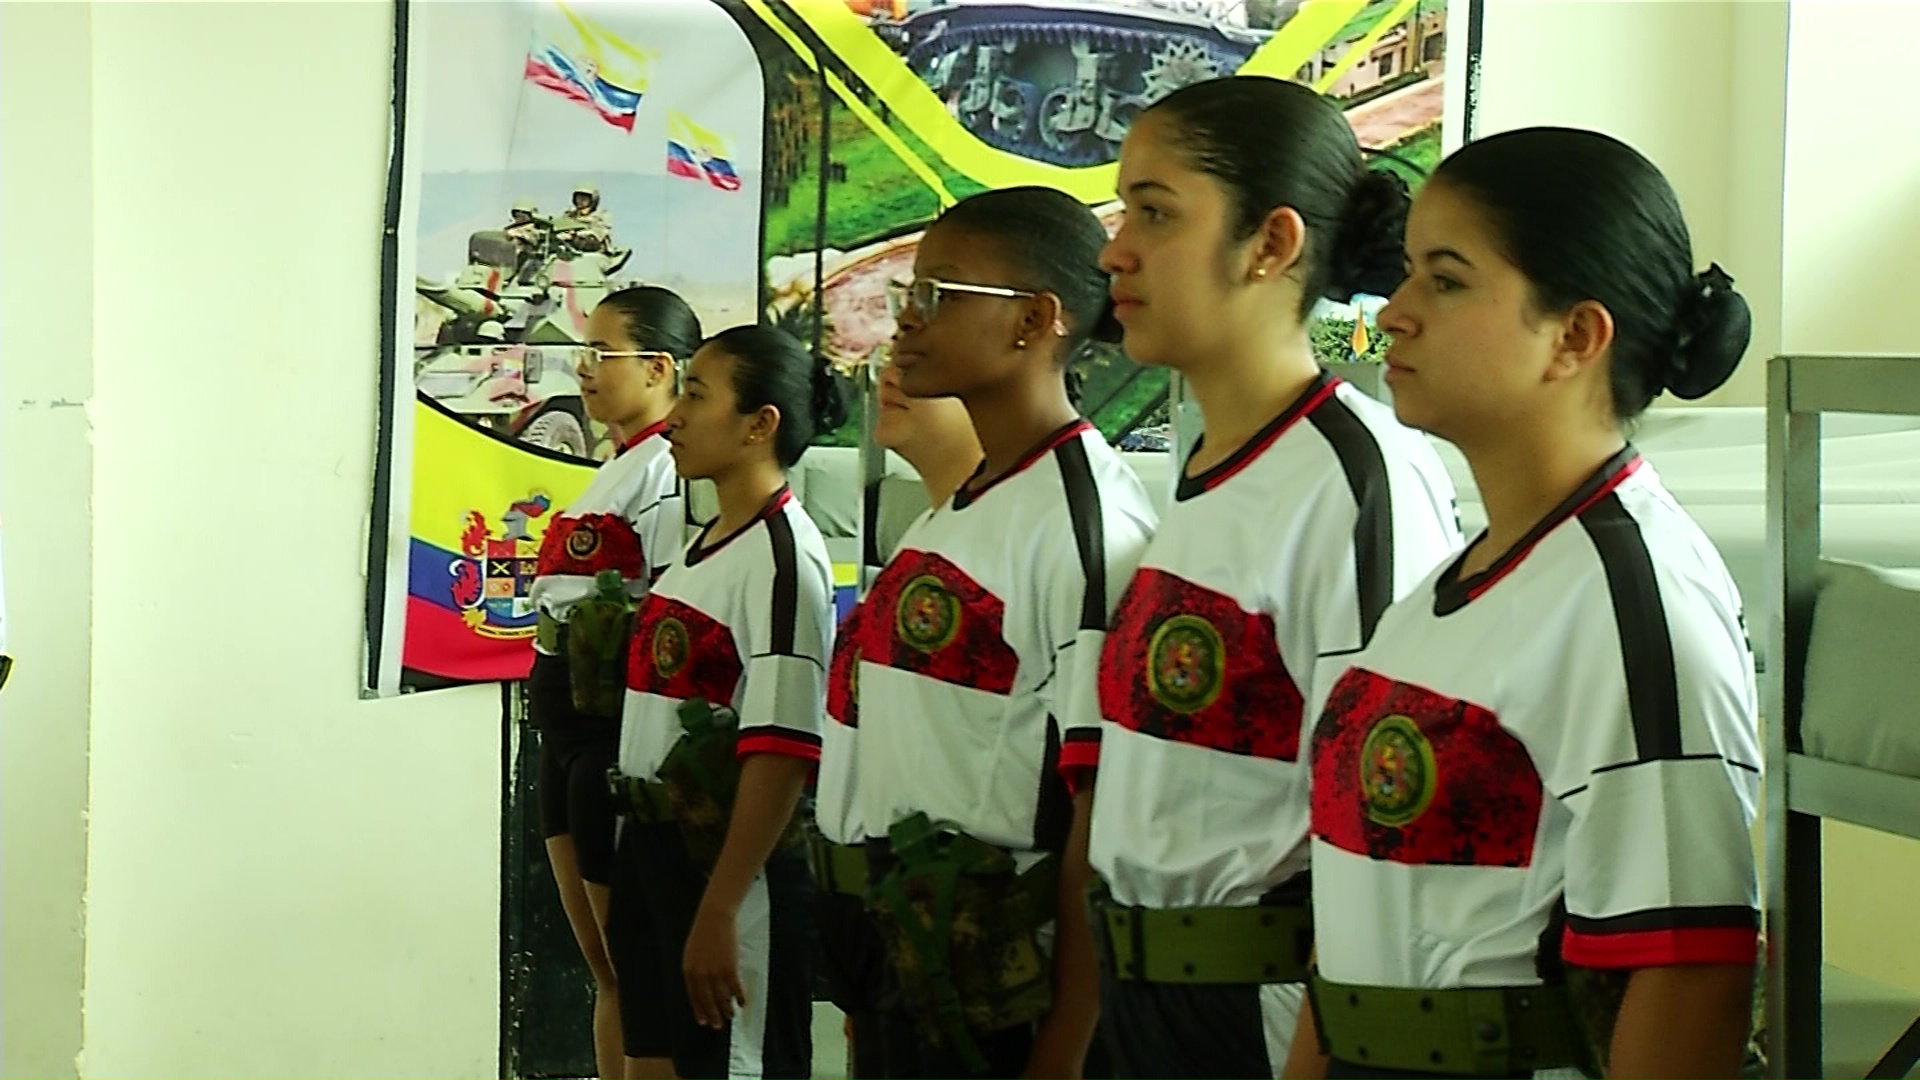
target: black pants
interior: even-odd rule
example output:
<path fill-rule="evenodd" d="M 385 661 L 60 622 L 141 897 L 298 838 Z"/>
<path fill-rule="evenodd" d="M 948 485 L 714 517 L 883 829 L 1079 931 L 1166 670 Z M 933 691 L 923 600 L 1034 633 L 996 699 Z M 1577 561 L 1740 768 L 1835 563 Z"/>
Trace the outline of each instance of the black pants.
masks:
<path fill-rule="evenodd" d="M 620 721 L 583 715 L 573 708 L 567 660 L 562 657 L 537 654 L 529 679 L 531 718 L 541 734 L 541 753 L 535 793 L 544 837 L 572 836 L 578 867 L 583 880 L 604 885 L 612 879 L 616 804 L 607 787 L 606 772 L 616 761 Z"/>
<path fill-rule="evenodd" d="M 748 999 L 724 1030 L 707 1029 L 696 1023 L 681 973 L 685 944 L 706 887 L 707 877 L 689 861 L 676 826 L 669 823 L 636 823 L 629 817 L 622 820 L 617 847 L 607 946 L 621 989 L 621 1019 L 626 1055 L 639 1058 L 671 1058 L 679 1076 L 688 1080 L 742 1076 L 807 1079 L 811 1073 L 813 887 L 805 861 L 796 853 L 776 853 L 752 886 L 736 920 L 741 977 Z"/>
<path fill-rule="evenodd" d="M 852 1059 L 849 1064 L 852 1080 L 876 1080 L 881 1077 L 918 1078 L 907 1062 L 914 1033 L 901 1011 L 889 1007 L 898 994 L 878 925 L 861 898 L 841 893 L 822 892 L 816 897 L 817 940 L 816 965 L 828 1000 L 849 1017 L 853 1031 Z"/>
<path fill-rule="evenodd" d="M 1101 1035 L 1117 1077 L 1162 1078 L 1182 1077 L 1265 1080 L 1278 1075 L 1285 1062 L 1271 1060 L 1259 984 L 1195 985 L 1167 984 L 1118 979 L 1103 973 L 1101 995 Z"/>

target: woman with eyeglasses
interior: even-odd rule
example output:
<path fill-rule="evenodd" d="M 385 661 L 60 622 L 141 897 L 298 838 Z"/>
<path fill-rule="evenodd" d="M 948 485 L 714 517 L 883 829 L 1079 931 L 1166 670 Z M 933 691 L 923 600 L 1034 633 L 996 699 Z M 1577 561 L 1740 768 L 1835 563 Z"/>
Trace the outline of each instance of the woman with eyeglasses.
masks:
<path fill-rule="evenodd" d="M 1096 262 L 1107 233 L 1089 209 L 1060 191 L 1027 186 L 978 194 L 952 207 L 926 231 L 916 251 L 913 280 L 891 289 L 898 324 L 893 355 L 902 391 L 914 398 L 956 398 L 966 409 L 982 449 L 982 463 L 950 497 L 910 528 L 866 599 L 871 612 L 859 628 L 857 785 L 865 825 L 877 833 L 868 846 L 872 895 L 916 1036 L 909 1065 L 924 1076 L 1078 1076 L 1099 1008 L 1085 928 L 1084 873 L 1062 863 L 1073 809 L 1057 768 L 1063 732 L 1095 718 L 1095 666 L 1112 603 L 1152 528 L 1153 510 L 1137 478 L 1070 402 L 1063 369 L 1089 337 L 1110 335 L 1104 276 Z"/>
<path fill-rule="evenodd" d="M 666 432 L 679 475 L 712 482 L 720 511 L 656 580 L 636 617 L 618 759 L 622 806 L 609 944 L 621 985 L 628 1077 L 810 1077 L 812 890 L 795 812 L 819 756 L 833 606 L 831 566 L 822 536 L 787 487 L 787 474 L 818 432 L 839 426 L 846 413 L 830 372 L 802 344 L 775 328 L 743 325 L 717 334 L 694 353 Z"/>
<path fill-rule="evenodd" d="M 629 597 L 644 597 L 655 573 L 683 546 L 680 488 L 663 432 L 674 399 L 676 365 L 691 355 L 702 337 L 698 319 L 683 298 L 665 288 L 641 287 L 610 293 L 591 313 L 578 373 L 588 416 L 607 426 L 620 451 L 599 469 L 586 491 L 547 525 L 528 597 L 539 613 L 534 659 L 530 675 L 531 715 L 542 741 L 537 797 L 549 859 L 568 920 L 595 982 L 594 1029 L 596 1066 L 602 1078 L 623 1077 L 617 986 L 604 942 L 613 855 L 615 813 L 605 776 L 617 749 L 620 719 L 617 709 L 598 714 L 575 707 L 574 678 L 593 679 L 593 672 L 575 672 L 570 661 L 569 616 L 594 595 L 599 574 L 617 572 Z"/>
<path fill-rule="evenodd" d="M 859 722 L 856 679 L 863 619 L 889 617 L 864 600 L 848 613 L 836 634 L 828 680 L 827 715 L 814 813 L 819 834 L 815 854 L 820 944 L 818 955 L 831 1001 L 849 1017 L 854 1080 L 915 1075 L 903 1059 L 912 1035 L 885 1006 L 894 986 L 883 941 L 866 902 L 867 867 L 863 846 L 878 833 L 863 820 L 854 775 Z M 877 370 L 874 392 L 879 406 L 872 437 L 881 448 L 900 454 L 917 472 L 928 497 L 928 508 L 943 506 L 981 461 L 980 445 L 964 406 L 955 398 L 910 398 L 900 388 L 900 370 L 889 362 Z"/>
<path fill-rule="evenodd" d="M 1458 545 L 1450 482 L 1434 449 L 1375 401 L 1319 368 L 1307 324 L 1316 302 L 1390 291 L 1400 281 L 1406 187 L 1388 174 L 1368 170 L 1340 108 L 1301 85 L 1262 77 L 1229 77 L 1179 89 L 1140 114 L 1123 143 L 1118 179 L 1125 220 L 1103 255 L 1130 357 L 1181 372 L 1203 415 L 1204 433 L 1183 464 L 1174 498 L 1120 603 L 1100 667 L 1100 725 L 1069 733 L 1064 763 L 1091 797 L 1090 861 L 1104 887 L 1094 914 L 1104 954 L 1102 1031 L 1120 1076 L 1273 1077 L 1283 1068 L 1305 979 L 1309 938 L 1306 725 L 1347 656 L 1367 642 L 1383 609 Z"/>
<path fill-rule="evenodd" d="M 1749 308 L 1717 265 L 1698 273 L 1679 199 L 1655 165 L 1621 142 L 1590 131 L 1534 128 L 1476 140 L 1444 161 L 1414 203 L 1404 246 L 1412 273 L 1379 316 L 1394 342 L 1387 361 L 1398 415 L 1462 450 L 1487 508 L 1487 529 L 1385 614 L 1371 643 L 1333 687 L 1313 735 L 1312 824 L 1318 972 L 1291 1074 L 1359 1077 L 1568 1075 L 1720 1077 L 1738 1076 L 1748 1030 L 1759 911 L 1750 831 L 1760 791 L 1754 672 L 1736 588 L 1713 546 L 1627 439 L 1623 429 L 1663 391 L 1697 399 L 1728 378 L 1749 343 Z"/>

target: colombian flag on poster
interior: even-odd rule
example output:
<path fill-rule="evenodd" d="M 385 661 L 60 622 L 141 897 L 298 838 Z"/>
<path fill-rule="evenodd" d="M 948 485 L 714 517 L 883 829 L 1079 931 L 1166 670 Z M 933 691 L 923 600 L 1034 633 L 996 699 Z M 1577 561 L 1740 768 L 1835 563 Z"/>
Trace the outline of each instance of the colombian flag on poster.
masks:
<path fill-rule="evenodd" d="M 667 171 L 672 175 L 695 180 L 704 179 L 713 186 L 725 191 L 739 191 L 742 183 L 730 159 L 732 154 L 730 140 L 694 122 L 684 113 L 674 110 L 669 113 L 667 123 Z"/>
<path fill-rule="evenodd" d="M 539 544 L 549 521 L 586 489 L 594 474 L 594 463 L 565 461 L 467 425 L 426 399 L 416 399 L 407 601 L 402 666 L 451 681 L 523 680 L 531 668 L 536 615 L 525 594 L 535 574 Z"/>

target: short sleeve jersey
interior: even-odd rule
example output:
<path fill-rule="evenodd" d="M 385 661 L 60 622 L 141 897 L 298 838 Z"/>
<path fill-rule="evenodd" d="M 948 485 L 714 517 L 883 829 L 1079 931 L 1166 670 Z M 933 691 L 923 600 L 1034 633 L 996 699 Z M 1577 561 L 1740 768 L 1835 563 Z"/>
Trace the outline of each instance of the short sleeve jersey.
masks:
<path fill-rule="evenodd" d="M 1312 741 L 1312 862 L 1320 969 L 1332 981 L 1398 987 L 1532 985 L 1563 961 L 1593 969 L 1754 962 L 1758 893 L 1749 834 L 1760 789 L 1754 675 L 1738 594 L 1712 545 L 1629 446 L 1486 571 L 1461 579 L 1455 559 L 1386 613 L 1370 645 L 1333 687 Z"/>
<path fill-rule="evenodd" d="M 778 753 L 813 761 L 819 758 L 826 672 L 832 627 L 831 567 L 824 543 L 812 520 L 784 488 L 758 518 L 728 537 L 715 540 L 702 533 L 656 582 L 638 612 L 630 657 L 618 765 L 625 775 L 651 779 L 683 731 L 677 711 L 682 702 L 696 698 L 732 707 L 740 717 L 739 754 Z"/>
<path fill-rule="evenodd" d="M 681 549 L 682 507 L 678 479 L 661 423 L 653 425 L 628 440 L 615 458 L 600 467 L 586 491 L 549 524 L 540 546 L 536 578 L 529 587 L 529 597 L 538 609 L 564 624 L 574 605 L 594 594 L 596 575 L 605 570 L 617 570 L 627 582 L 630 596 L 643 596 L 655 575 Z"/>
<path fill-rule="evenodd" d="M 1097 723 L 1097 662 L 1114 600 L 1135 566 L 1153 525 L 1154 511 L 1135 474 L 1084 420 L 1065 428 L 1007 474 L 982 489 L 961 491 L 912 526 L 869 593 L 859 631 L 857 783 L 865 821 L 879 834 L 916 811 L 938 824 L 1017 851 L 1056 850 L 1064 844 L 1072 808 L 1057 769 L 1063 730 Z"/>
<path fill-rule="evenodd" d="M 1302 747 L 1303 723 L 1395 597 L 1409 590 L 1459 546 L 1452 485 L 1431 444 L 1352 386 L 1324 375 L 1248 443 L 1204 474 L 1183 478 L 1119 606 L 1101 661 L 1099 727 L 1066 732 L 1065 768 L 1098 769 L 1089 858 L 1120 904 L 1160 907 L 1250 905 L 1306 866 L 1308 778 Z"/>

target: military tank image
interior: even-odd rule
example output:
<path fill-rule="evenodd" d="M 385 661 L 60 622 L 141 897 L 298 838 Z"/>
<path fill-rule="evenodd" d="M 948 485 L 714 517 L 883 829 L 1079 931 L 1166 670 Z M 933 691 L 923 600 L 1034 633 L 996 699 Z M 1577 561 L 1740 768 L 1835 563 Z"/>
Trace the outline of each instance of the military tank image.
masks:
<path fill-rule="evenodd" d="M 1092 0 L 1036 6 L 1004 0 L 884 3 L 849 2 L 968 129 L 990 145 L 1034 160 L 1073 167 L 1112 162 L 1133 118 L 1148 105 L 1178 88 L 1236 71 L 1299 7 L 1299 0 Z"/>
<path fill-rule="evenodd" d="M 564 216 L 548 221 L 536 218 L 537 229 L 517 230 L 525 239 L 510 236 L 507 230 L 479 230 L 469 237 L 466 265 L 445 281 L 422 276 L 416 279 L 415 389 L 461 417 L 525 442 L 588 460 L 609 448 L 605 432 L 586 416 L 576 372 L 589 314 L 608 293 L 638 282 L 614 281 L 631 252 L 607 253 L 606 238 L 588 224 Z"/>

